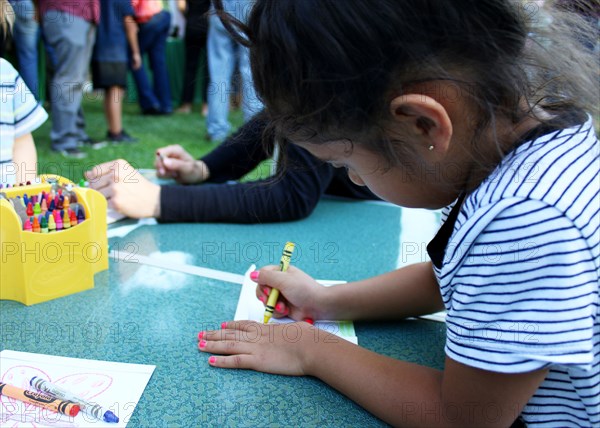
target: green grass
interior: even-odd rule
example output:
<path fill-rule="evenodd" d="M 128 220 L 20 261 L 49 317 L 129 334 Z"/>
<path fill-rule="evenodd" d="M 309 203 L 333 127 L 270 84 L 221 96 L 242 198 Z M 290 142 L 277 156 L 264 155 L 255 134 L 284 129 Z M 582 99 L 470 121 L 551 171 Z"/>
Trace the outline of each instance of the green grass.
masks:
<path fill-rule="evenodd" d="M 95 150 L 88 148 L 82 148 L 88 154 L 86 159 L 75 159 L 67 158 L 51 150 L 50 132 L 51 128 L 51 118 L 33 133 L 38 153 L 39 173 L 48 173 L 57 174 L 77 182 L 83 177 L 83 172 L 98 164 L 121 158 L 128 161 L 137 168 L 153 168 L 156 149 L 171 144 L 179 144 L 196 158 L 214 149 L 214 144 L 206 139 L 206 119 L 200 114 L 200 105 L 195 105 L 192 115 L 176 114 L 168 116 L 142 116 L 138 104 L 125 100 L 123 107 L 123 125 L 129 134 L 139 139 L 137 144 L 129 144 L 109 145 L 101 149 Z M 104 140 L 107 129 L 103 108 L 103 98 L 91 92 L 84 97 L 83 105 L 87 134 L 97 140 Z M 242 115 L 239 111 L 233 111 L 230 116 L 234 129 L 242 124 Z"/>

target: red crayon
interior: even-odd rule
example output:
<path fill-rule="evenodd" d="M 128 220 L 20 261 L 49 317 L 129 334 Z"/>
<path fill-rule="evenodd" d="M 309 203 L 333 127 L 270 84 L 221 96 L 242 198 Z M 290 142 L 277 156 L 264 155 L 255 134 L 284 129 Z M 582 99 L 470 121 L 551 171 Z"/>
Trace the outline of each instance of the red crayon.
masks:
<path fill-rule="evenodd" d="M 69 209 L 70 213 L 70 222 L 71 226 L 76 226 L 78 223 L 77 217 L 74 211 L 70 210 Z"/>
<path fill-rule="evenodd" d="M 33 203 L 29 202 L 27 204 L 26 212 L 28 216 L 33 216 L 34 213 L 32 204 Z"/>

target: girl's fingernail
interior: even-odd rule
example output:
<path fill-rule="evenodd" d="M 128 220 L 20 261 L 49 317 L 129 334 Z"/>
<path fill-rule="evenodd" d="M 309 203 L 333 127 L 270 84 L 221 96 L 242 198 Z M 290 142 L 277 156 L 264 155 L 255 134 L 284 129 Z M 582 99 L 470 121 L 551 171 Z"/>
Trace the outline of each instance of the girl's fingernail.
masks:
<path fill-rule="evenodd" d="M 203 340 L 201 340 L 198 345 L 199 348 L 202 349 L 206 347 L 207 342 Z"/>
<path fill-rule="evenodd" d="M 278 312 L 282 312 L 284 308 L 282 303 L 277 303 L 275 307 L 275 310 Z"/>
<path fill-rule="evenodd" d="M 267 299 L 266 300 L 266 296 L 262 295 L 259 298 L 259 300 L 263 303 L 265 303 Z"/>
<path fill-rule="evenodd" d="M 264 288 L 263 291 L 265 294 L 266 295 L 268 296 L 270 293 L 270 288 Z"/>
<path fill-rule="evenodd" d="M 221 329 L 226 329 L 227 327 L 227 322 L 222 322 L 221 325 Z"/>
<path fill-rule="evenodd" d="M 251 280 L 256 281 L 258 280 L 259 276 L 259 271 L 254 271 L 250 273 L 250 276 Z"/>
<path fill-rule="evenodd" d="M 217 357 L 213 356 L 210 356 L 208 360 L 209 364 L 215 364 L 217 360 Z"/>
<path fill-rule="evenodd" d="M 204 337 L 205 333 L 206 332 L 202 331 L 198 333 L 198 340 L 200 340 Z"/>

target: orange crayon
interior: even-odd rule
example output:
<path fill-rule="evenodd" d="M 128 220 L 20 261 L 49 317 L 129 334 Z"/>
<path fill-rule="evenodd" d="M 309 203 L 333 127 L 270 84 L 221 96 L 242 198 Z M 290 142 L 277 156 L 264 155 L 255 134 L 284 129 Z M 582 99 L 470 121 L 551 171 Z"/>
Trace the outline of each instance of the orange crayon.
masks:
<path fill-rule="evenodd" d="M 0 382 L 0 394 L 14 399 L 50 410 L 54 412 L 63 414 L 69 416 L 76 416 L 80 410 L 80 406 L 72 401 L 58 399 L 50 395 L 42 393 L 24 390 L 15 386 Z"/>
<path fill-rule="evenodd" d="M 32 231 L 35 233 L 40 233 L 41 231 L 41 227 L 37 217 L 35 215 L 33 218 L 32 227 Z"/>

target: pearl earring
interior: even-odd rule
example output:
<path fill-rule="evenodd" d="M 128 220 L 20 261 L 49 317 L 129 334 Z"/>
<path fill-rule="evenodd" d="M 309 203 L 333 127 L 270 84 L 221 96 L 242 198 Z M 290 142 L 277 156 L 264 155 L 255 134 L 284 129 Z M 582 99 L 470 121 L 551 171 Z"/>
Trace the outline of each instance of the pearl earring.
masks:
<path fill-rule="evenodd" d="M 428 148 L 429 151 L 433 151 L 434 149 L 434 145 L 430 145 Z"/>

